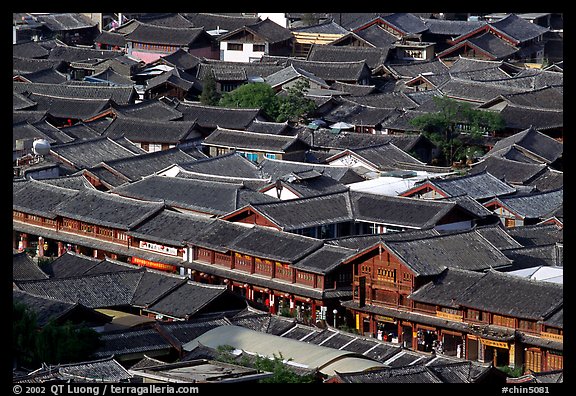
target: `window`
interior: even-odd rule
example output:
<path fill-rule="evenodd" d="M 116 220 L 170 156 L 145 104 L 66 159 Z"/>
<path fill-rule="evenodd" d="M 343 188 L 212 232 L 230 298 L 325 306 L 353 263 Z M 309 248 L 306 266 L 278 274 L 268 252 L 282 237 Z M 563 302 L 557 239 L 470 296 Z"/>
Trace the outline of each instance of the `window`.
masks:
<path fill-rule="evenodd" d="M 265 52 L 265 45 L 263 44 L 253 44 L 253 52 Z"/>
<path fill-rule="evenodd" d="M 253 162 L 257 162 L 258 160 L 258 154 L 254 153 L 244 152 L 238 151 L 237 153 L 244 157 Z"/>
<path fill-rule="evenodd" d="M 480 321 L 482 320 L 482 312 L 478 310 L 470 309 L 469 308 L 466 312 L 466 317 L 473 320 Z"/>
<path fill-rule="evenodd" d="M 272 159 L 276 159 L 276 154 L 270 153 L 265 153 L 265 158 Z"/>
<path fill-rule="evenodd" d="M 227 45 L 227 49 L 231 51 L 243 51 L 243 44 L 239 43 L 228 43 Z"/>

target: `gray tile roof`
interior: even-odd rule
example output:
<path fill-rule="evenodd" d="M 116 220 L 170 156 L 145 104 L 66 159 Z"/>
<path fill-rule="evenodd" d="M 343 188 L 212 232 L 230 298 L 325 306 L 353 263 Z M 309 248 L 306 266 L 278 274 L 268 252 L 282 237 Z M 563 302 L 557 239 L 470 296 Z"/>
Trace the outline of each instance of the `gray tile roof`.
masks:
<path fill-rule="evenodd" d="M 532 154 L 532 153 L 543 159 L 543 163 L 551 163 L 563 156 L 563 143 L 560 142 L 540 132 L 535 127 L 531 127 L 505 138 L 501 139 L 495 143 L 493 147 L 486 155 L 489 156 L 505 148 L 509 148 L 511 146 L 516 146 L 527 151 Z"/>
<path fill-rule="evenodd" d="M 302 269 L 314 273 L 325 274 L 330 272 L 338 266 L 339 266 L 341 262 L 356 252 L 355 250 L 333 245 L 324 244 L 322 247 L 295 263 L 293 268 Z"/>
<path fill-rule="evenodd" d="M 449 197 L 454 196 L 467 195 L 478 200 L 482 200 L 493 197 L 511 194 L 516 192 L 516 188 L 504 182 L 485 171 L 477 173 L 460 176 L 432 179 L 426 182 L 442 191 Z"/>
<path fill-rule="evenodd" d="M 72 82 L 60 84 L 38 83 L 14 82 L 13 87 L 14 91 L 21 93 L 26 91 L 35 94 L 58 98 L 74 99 L 111 100 L 120 105 L 133 103 L 137 95 L 134 86 L 112 86 L 88 83 Z"/>
<path fill-rule="evenodd" d="M 52 83 L 57 84 L 65 82 L 68 78 L 66 74 L 60 72 L 52 68 L 45 69 L 28 73 L 19 73 L 20 77 L 30 82 L 39 83 Z"/>
<path fill-rule="evenodd" d="M 307 71 L 328 82 L 337 81 L 354 82 L 359 81 L 364 77 L 368 77 L 370 74 L 369 68 L 365 60 L 340 62 L 320 61 L 310 61 L 306 60 L 290 59 L 287 64 L 299 69 Z"/>
<path fill-rule="evenodd" d="M 304 143 L 296 136 L 292 136 L 274 135 L 219 127 L 203 140 L 202 144 L 208 146 L 213 146 L 235 148 L 239 150 L 253 150 L 277 153 L 283 153 L 288 152 L 295 148 L 304 149 Z"/>
<path fill-rule="evenodd" d="M 127 42 L 133 42 L 153 44 L 158 44 L 171 45 L 184 47 L 194 45 L 194 43 L 200 40 L 207 42 L 209 36 L 203 28 L 190 28 L 172 27 L 139 22 L 137 27 L 131 32 L 126 34 L 124 37 Z"/>
<path fill-rule="evenodd" d="M 113 138 L 124 136 L 128 139 L 135 142 L 178 144 L 189 140 L 199 139 L 203 136 L 198 131 L 194 130 L 195 124 L 193 121 L 178 121 L 160 120 L 156 121 L 152 120 L 120 116 L 119 114 L 114 120 L 106 129 L 104 135 Z"/>
<path fill-rule="evenodd" d="M 75 119 L 87 119 L 97 115 L 103 111 L 107 110 L 111 105 L 110 99 L 93 99 L 71 98 L 54 96 L 35 93 L 30 93 L 28 99 L 36 102 L 36 111 L 44 111 L 54 117 L 66 119 L 68 118 Z"/>
<path fill-rule="evenodd" d="M 545 164 L 533 164 L 523 163 L 493 156 L 490 156 L 473 164 L 469 172 L 472 174 L 486 171 L 502 181 L 511 184 L 524 184 L 530 181 L 538 175 L 544 172 L 547 167 Z"/>
<path fill-rule="evenodd" d="M 531 127 L 533 127 L 541 131 L 547 130 L 560 129 L 564 127 L 564 119 L 563 110 L 549 109 L 542 109 L 528 108 L 521 106 L 511 105 L 507 105 L 504 109 L 500 111 L 500 115 L 504 120 L 506 127 L 515 130 L 521 131 Z"/>
<path fill-rule="evenodd" d="M 501 85 L 502 84 L 494 84 L 492 81 L 488 82 L 474 81 L 453 77 L 437 88 L 445 95 L 451 98 L 475 102 L 483 103 L 504 94 L 515 93 L 525 91 L 521 88 Z"/>
<path fill-rule="evenodd" d="M 192 239 L 196 235 L 200 234 L 207 226 L 211 224 L 214 220 L 205 216 L 201 216 L 176 212 L 168 209 L 164 209 L 153 216 L 143 223 L 133 228 L 128 234 L 141 239 L 167 245 L 176 246 L 183 246 L 185 241 Z"/>
<path fill-rule="evenodd" d="M 12 46 L 12 51 L 13 57 L 21 58 L 38 59 L 46 58 L 49 54 L 50 50 L 43 46 L 37 41 L 28 41 L 20 43 L 14 43 Z"/>
<path fill-rule="evenodd" d="M 289 263 L 293 263 L 307 256 L 318 249 L 323 245 L 322 241 L 316 239 L 275 230 L 265 227 L 255 226 L 247 232 L 246 231 L 228 244 L 230 250 L 267 259 L 280 261 Z"/>
<path fill-rule="evenodd" d="M 513 94 L 508 94 L 502 95 L 502 99 L 509 103 L 519 106 L 534 108 L 543 108 L 548 109 L 563 110 L 563 92 L 557 87 L 546 86 L 541 88 L 535 89 L 530 91 Z"/>
<path fill-rule="evenodd" d="M 515 14 L 510 14 L 499 20 L 490 23 L 490 26 L 496 30 L 505 34 L 521 43 L 526 42 L 544 34 L 544 33 L 549 31 L 549 29 L 528 21 Z"/>
<path fill-rule="evenodd" d="M 227 182 L 206 181 L 197 179 L 153 175 L 136 182 L 114 188 L 111 192 L 124 196 L 142 200 L 162 201 L 170 207 L 195 211 L 213 215 L 223 215 L 239 208 L 250 202 L 254 203 L 276 201 L 274 198 L 265 195 L 245 188 L 240 182 L 235 184 Z M 239 198 L 242 193 L 242 199 Z"/>
<path fill-rule="evenodd" d="M 19 282 L 18 285 L 21 289 L 31 294 L 48 297 L 73 304 L 79 303 L 91 308 L 103 308 L 129 305 L 138 283 L 144 271 L 125 271 L 98 275 L 31 281 L 27 281 Z"/>
<path fill-rule="evenodd" d="M 388 58 L 389 49 L 366 47 L 337 46 L 333 45 L 320 45 L 316 44 L 311 47 L 306 59 L 310 61 L 321 61 L 340 62 L 359 61 L 364 60 L 371 69 L 373 69 L 384 64 Z"/>
<path fill-rule="evenodd" d="M 111 356 L 120 359 L 124 356 L 133 356 L 139 354 L 146 354 L 150 355 L 154 353 L 167 354 L 171 351 L 172 347 L 169 341 L 156 330 L 152 328 L 146 328 L 144 329 L 137 329 L 125 331 L 104 333 L 100 337 L 102 344 L 93 355 L 96 358 L 103 358 Z"/>
<path fill-rule="evenodd" d="M 178 68 L 186 71 L 195 68 L 202 60 L 202 59 L 180 48 L 175 51 L 167 55 L 159 57 L 163 63 L 172 65 Z"/>
<path fill-rule="evenodd" d="M 218 127 L 224 128 L 245 129 L 256 119 L 264 119 L 260 115 L 260 109 L 225 108 L 214 106 L 210 106 L 194 103 L 177 102 L 173 108 L 182 113 L 184 120 L 195 120 L 201 127 L 212 130 Z"/>
<path fill-rule="evenodd" d="M 282 69 L 265 77 L 264 82 L 272 87 L 277 89 L 283 85 L 295 80 L 299 78 L 303 78 L 312 82 L 312 83 L 324 88 L 328 88 L 330 86 L 324 80 L 318 77 L 311 73 L 299 68 L 295 68 L 292 64 Z"/>
<path fill-rule="evenodd" d="M 370 147 L 360 148 L 352 150 L 346 150 L 328 158 L 327 161 L 330 162 L 343 155 L 348 153 L 352 153 L 359 157 L 378 170 L 383 171 L 402 169 L 408 164 L 419 165 L 425 165 L 424 163 L 397 147 L 391 142 L 382 145 Z"/>
<path fill-rule="evenodd" d="M 231 153 L 219 155 L 214 157 L 203 158 L 196 161 L 183 164 L 180 164 L 181 172 L 177 174 L 178 177 L 195 178 L 206 178 L 212 180 L 219 180 L 225 182 L 241 183 L 246 182 L 250 179 L 254 181 L 258 181 L 258 179 L 264 179 L 260 173 L 256 164 L 235 152 L 229 152 Z"/>
<path fill-rule="evenodd" d="M 244 26 L 253 24 L 259 21 L 260 17 L 239 15 L 230 15 L 219 13 L 182 13 L 180 14 L 193 23 L 192 24 L 196 27 L 204 27 L 207 31 L 214 30 L 218 28 L 230 31 L 240 28 Z"/>
<path fill-rule="evenodd" d="M 162 273 L 152 270 L 147 269 L 140 278 L 129 303 L 136 307 L 145 308 L 173 292 L 176 289 L 187 282 L 185 278 L 178 276 Z"/>
<path fill-rule="evenodd" d="M 12 279 L 16 281 L 27 280 L 31 280 L 46 279 L 49 277 L 24 251 L 20 252 L 14 251 L 13 254 L 12 265 L 13 263 L 12 272 Z"/>
<path fill-rule="evenodd" d="M 556 243 L 548 245 L 521 247 L 509 249 L 502 249 L 502 252 L 508 257 L 514 261 L 514 269 L 533 268 L 541 266 L 559 267 L 563 267 L 563 256 L 561 247 Z"/>
<path fill-rule="evenodd" d="M 227 286 L 225 285 L 211 285 L 188 281 L 171 290 L 170 293 L 158 299 L 149 305 L 146 309 L 152 312 L 158 313 L 176 318 L 187 318 L 195 314 L 220 297 L 225 295 Z"/>
<path fill-rule="evenodd" d="M 509 229 L 504 228 L 504 226 L 500 222 L 494 225 L 480 226 L 475 228 L 477 233 L 482 236 L 497 248 L 501 250 L 520 247 L 523 246 L 508 233 Z"/>
<path fill-rule="evenodd" d="M 85 190 L 78 193 L 72 198 L 63 202 L 55 208 L 56 214 L 66 217 L 98 225 L 125 230 L 128 230 L 137 225 L 142 221 L 163 208 L 164 204 L 158 201 L 154 202 L 142 201 L 96 190 Z"/>
<path fill-rule="evenodd" d="M 444 36 L 455 37 L 468 33 L 487 23 L 483 21 L 470 21 L 442 19 L 437 19 L 423 18 L 423 22 L 428 28 L 427 33 Z"/>
<path fill-rule="evenodd" d="M 481 272 L 473 271 L 456 268 L 447 268 L 438 276 L 432 281 L 424 285 L 409 295 L 408 298 L 415 302 L 444 306 L 445 307 L 459 308 L 459 297 L 472 285 L 480 280 L 485 275 Z"/>
<path fill-rule="evenodd" d="M 33 214 L 52 219 L 56 218 L 56 210 L 60 203 L 67 201 L 76 196 L 79 192 L 71 189 L 59 187 L 33 180 L 18 182 L 13 182 L 13 191 L 12 196 L 13 210 L 20 211 Z"/>
<path fill-rule="evenodd" d="M 76 382 L 107 382 L 116 383 L 127 382 L 131 380 L 133 376 L 116 360 L 111 356 L 106 358 L 95 360 L 67 364 L 51 365 L 46 368 L 47 371 L 57 372 L 62 380 Z"/>
<path fill-rule="evenodd" d="M 46 269 L 52 279 L 64 278 L 84 275 L 94 267 L 100 264 L 102 260 L 68 251 L 58 257 L 47 266 Z"/>
<path fill-rule="evenodd" d="M 534 186 L 538 191 L 546 191 L 555 190 L 563 187 L 563 172 L 548 168 L 545 172 L 527 184 L 530 186 Z"/>
<path fill-rule="evenodd" d="M 151 120 L 166 121 L 174 121 L 182 118 L 183 114 L 175 109 L 173 106 L 159 99 L 151 99 L 132 104 L 118 105 L 114 103 L 112 106 L 114 112 L 131 118 L 135 118 Z"/>
<path fill-rule="evenodd" d="M 563 189 L 559 189 L 550 191 L 512 196 L 508 197 L 502 197 L 495 199 L 503 206 L 522 218 L 536 219 L 544 217 L 549 213 L 563 205 L 564 194 Z"/>
<path fill-rule="evenodd" d="M 513 317 L 537 320 L 544 320 L 563 305 L 563 286 L 559 284 L 532 280 L 499 272 L 494 270 L 490 270 L 456 299 L 460 305 L 471 308 Z"/>
<path fill-rule="evenodd" d="M 72 30 L 95 27 L 98 24 L 82 13 L 71 13 L 67 12 L 65 13 L 53 13 L 36 15 L 36 19 L 43 24 L 49 29 L 53 31 L 65 31 Z"/>
<path fill-rule="evenodd" d="M 477 233 L 473 231 L 460 232 L 406 241 L 384 241 L 383 243 L 409 267 L 420 276 L 440 274 L 445 268 L 456 268 L 474 271 L 484 271 L 490 268 L 500 268 L 509 266 L 512 262 L 502 252 Z"/>
<path fill-rule="evenodd" d="M 360 221 L 371 222 L 409 228 L 415 228 L 419 229 L 432 228 L 452 211 L 460 207 L 453 202 L 448 202 L 425 200 L 392 196 L 387 196 L 351 191 L 350 198 L 355 220 Z"/>
<path fill-rule="evenodd" d="M 388 31 L 380 26 L 376 24 L 370 26 L 359 31 L 353 32 L 349 34 L 352 38 L 355 34 L 356 35 L 368 43 L 378 48 L 387 49 L 394 49 L 394 44 L 398 38 Z"/>
<path fill-rule="evenodd" d="M 407 35 L 412 34 L 422 33 L 428 30 L 428 27 L 421 18 L 411 13 L 396 13 L 380 17 L 385 22 L 401 31 L 402 33 Z"/>
<path fill-rule="evenodd" d="M 507 229 L 507 233 L 523 246 L 545 245 L 550 243 L 563 242 L 563 230 L 554 224 L 540 224 L 536 225 L 524 226 Z"/>
<path fill-rule="evenodd" d="M 435 59 L 430 61 L 403 63 L 392 63 L 385 66 L 396 78 L 413 78 L 424 73 L 443 74 L 448 72 L 449 70 L 448 66 L 439 59 Z"/>
<path fill-rule="evenodd" d="M 135 154 L 110 138 L 103 137 L 87 140 L 77 141 L 52 147 L 51 150 L 57 157 L 61 158 L 70 163 L 78 169 L 83 169 L 92 167 L 100 163 L 117 159 L 131 157 Z"/>
<path fill-rule="evenodd" d="M 276 180 L 279 180 L 283 187 L 301 197 L 306 197 L 328 193 L 345 191 L 349 188 L 342 183 L 328 176 L 326 176 L 314 170 L 309 170 L 311 171 L 294 172 L 284 175 Z M 274 189 L 276 182 L 272 182 L 258 191 L 269 188 Z"/>
<path fill-rule="evenodd" d="M 356 373 L 338 373 L 338 378 L 345 383 L 355 383 L 402 384 L 435 384 L 444 382 L 427 367 L 419 364 L 410 365 L 406 364 L 398 367 L 388 367 L 380 369 L 374 369 Z"/>
<path fill-rule="evenodd" d="M 321 174 L 329 177 L 344 184 L 348 183 L 347 179 L 351 172 L 349 168 L 344 166 L 327 165 L 321 164 L 271 159 L 265 159 L 258 165 L 263 177 L 269 178 L 274 181 L 286 175 L 293 173 L 299 173 L 314 170 Z M 357 176 L 354 181 L 360 181 L 364 179 Z"/>
<path fill-rule="evenodd" d="M 218 41 L 225 41 L 231 38 L 234 39 L 235 36 L 244 32 L 254 35 L 256 39 L 261 40 L 270 44 L 275 44 L 291 40 L 293 36 L 287 28 L 279 25 L 271 20 L 267 18 L 246 26 L 244 26 L 224 34 L 218 37 Z"/>

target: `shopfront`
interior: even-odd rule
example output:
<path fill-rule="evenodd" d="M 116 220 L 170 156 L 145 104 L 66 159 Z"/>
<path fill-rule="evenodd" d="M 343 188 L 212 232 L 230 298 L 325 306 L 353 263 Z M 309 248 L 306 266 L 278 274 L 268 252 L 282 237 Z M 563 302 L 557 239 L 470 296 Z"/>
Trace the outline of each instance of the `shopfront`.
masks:
<path fill-rule="evenodd" d="M 376 338 L 383 341 L 394 342 L 398 343 L 398 326 L 397 321 L 393 318 L 388 316 L 380 315 L 375 315 L 374 317 L 376 324 Z"/>
<path fill-rule="evenodd" d="M 488 339 L 483 338 L 479 338 L 480 343 L 482 344 L 483 354 L 483 361 L 487 363 L 490 362 L 496 367 L 507 366 L 511 364 L 510 355 L 510 346 L 508 342 Z"/>
<path fill-rule="evenodd" d="M 418 325 L 416 330 L 417 350 L 424 352 L 431 352 L 437 346 L 438 340 L 438 332 L 435 328 L 419 325 Z"/>

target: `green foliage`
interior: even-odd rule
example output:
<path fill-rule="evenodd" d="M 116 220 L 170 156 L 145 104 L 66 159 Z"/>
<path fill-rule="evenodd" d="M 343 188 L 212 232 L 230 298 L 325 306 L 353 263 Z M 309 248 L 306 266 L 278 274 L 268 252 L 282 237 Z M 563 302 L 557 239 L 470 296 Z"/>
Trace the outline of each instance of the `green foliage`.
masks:
<path fill-rule="evenodd" d="M 290 369 L 284 362 L 282 354 L 278 355 L 274 354 L 272 359 L 260 356 L 255 356 L 252 360 L 245 355 L 239 360 L 231 353 L 235 347 L 228 345 L 221 345 L 216 348 L 217 353 L 216 360 L 226 363 L 239 365 L 256 369 L 260 371 L 268 372 L 272 373 L 272 376 L 260 380 L 261 383 L 311 383 L 316 381 L 315 375 L 299 375 Z"/>
<path fill-rule="evenodd" d="M 12 348 L 13 356 L 23 365 L 29 368 L 38 367 L 43 363 L 51 364 L 70 363 L 89 359 L 91 354 L 99 347 L 99 335 L 94 330 L 76 326 L 69 322 L 60 325 L 50 321 L 45 327 L 39 328 L 35 314 L 22 304 L 13 303 L 13 344 Z"/>
<path fill-rule="evenodd" d="M 457 101 L 447 97 L 433 97 L 438 112 L 428 113 L 416 117 L 410 121 L 412 125 L 422 130 L 424 135 L 429 139 L 441 150 L 445 164 L 450 165 L 453 161 L 477 156 L 483 150 L 477 144 L 482 135 L 489 131 L 496 131 L 504 128 L 505 124 L 503 119 L 499 113 L 475 109 L 469 103 Z M 467 129 L 461 129 L 463 125 Z"/>
<path fill-rule="evenodd" d="M 309 88 L 309 83 L 305 80 L 298 80 L 293 86 L 286 89 L 286 96 L 282 96 L 278 97 L 280 102 L 278 113 L 275 118 L 277 122 L 292 121 L 296 122 L 300 121 L 317 108 L 314 101 L 305 97 L 305 93 Z"/>
<path fill-rule="evenodd" d="M 291 370 L 289 368 L 285 363 L 281 353 L 278 355 L 274 354 L 272 360 L 265 357 L 256 357 L 255 368 L 260 370 L 273 373 L 274 374 L 270 377 L 260 380 L 261 383 L 311 383 L 316 381 L 313 375 L 299 375 Z"/>
<path fill-rule="evenodd" d="M 205 105 L 217 106 L 220 99 L 220 94 L 217 92 L 216 81 L 212 73 L 208 73 L 204 78 L 202 82 L 202 91 L 199 97 L 200 102 Z"/>
<path fill-rule="evenodd" d="M 269 84 L 260 82 L 245 84 L 230 92 L 224 93 L 218 103 L 219 106 L 237 108 L 259 108 L 269 117 L 277 122 L 294 121 L 298 121 L 305 117 L 316 108 L 314 101 L 305 97 L 305 91 L 310 85 L 304 81 L 299 81 L 292 87 L 286 89 L 286 95 L 277 95 Z"/>
<path fill-rule="evenodd" d="M 524 371 L 522 365 L 513 368 L 509 366 L 497 366 L 497 368 L 505 373 L 510 377 L 516 378 L 522 376 Z"/>
<path fill-rule="evenodd" d="M 275 93 L 271 86 L 265 83 L 258 82 L 256 83 L 250 83 L 242 85 L 232 91 L 223 94 L 219 102 L 219 106 L 237 108 L 257 108 L 262 109 L 263 112 L 270 116 L 277 112 L 277 106 Z"/>

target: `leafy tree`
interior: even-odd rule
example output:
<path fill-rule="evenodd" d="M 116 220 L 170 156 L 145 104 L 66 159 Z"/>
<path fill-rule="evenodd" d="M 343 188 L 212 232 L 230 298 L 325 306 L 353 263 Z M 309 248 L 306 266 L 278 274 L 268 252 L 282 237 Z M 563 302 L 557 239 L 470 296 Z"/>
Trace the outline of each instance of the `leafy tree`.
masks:
<path fill-rule="evenodd" d="M 291 370 L 284 362 L 282 354 L 278 355 L 274 354 L 272 359 L 260 356 L 256 356 L 251 359 L 245 355 L 238 361 L 236 357 L 232 355 L 233 347 L 229 345 L 221 345 L 216 348 L 217 353 L 216 360 L 227 363 L 241 365 L 241 366 L 254 368 L 258 370 L 272 373 L 272 376 L 260 380 L 261 383 L 311 383 L 316 382 L 316 377 L 312 374 L 304 375 L 300 375 Z"/>
<path fill-rule="evenodd" d="M 273 118 L 275 113 L 277 112 L 277 100 L 274 91 L 270 85 L 262 82 L 256 82 L 242 85 L 230 92 L 224 93 L 219 102 L 219 106 L 237 108 L 261 108 L 264 113 Z"/>
<path fill-rule="evenodd" d="M 276 118 L 276 122 L 292 121 L 296 122 L 300 121 L 316 109 L 316 105 L 314 101 L 305 97 L 305 94 L 309 88 L 309 83 L 305 80 L 298 80 L 293 86 L 286 89 L 286 96 L 279 96 L 280 104 L 277 117 Z"/>
<path fill-rule="evenodd" d="M 312 383 L 316 381 L 314 375 L 300 375 L 289 369 L 289 367 L 285 364 L 281 353 L 278 355 L 274 354 L 272 359 L 258 356 L 256 359 L 255 368 L 263 371 L 272 372 L 273 376 L 260 380 L 261 383 Z"/>
<path fill-rule="evenodd" d="M 260 108 L 269 117 L 277 122 L 292 121 L 299 121 L 306 116 L 316 108 L 315 102 L 305 97 L 305 91 L 310 87 L 307 81 L 298 81 L 291 87 L 286 89 L 285 95 L 277 95 L 269 84 L 261 82 L 251 83 L 242 85 L 234 90 L 223 95 L 218 104 L 219 106 L 241 108 Z"/>
<path fill-rule="evenodd" d="M 478 145 L 479 138 L 487 131 L 496 131 L 505 127 L 504 121 L 499 113 L 474 109 L 469 103 L 459 101 L 446 97 L 433 97 L 438 111 L 425 114 L 413 118 L 410 123 L 422 130 L 424 135 L 428 138 L 442 151 L 444 164 L 451 165 L 453 161 L 472 156 L 476 153 L 482 152 L 482 148 Z"/>
<path fill-rule="evenodd" d="M 212 73 L 208 73 L 204 78 L 202 82 L 202 92 L 199 98 L 200 102 L 205 105 L 209 105 L 216 106 L 221 97 L 216 88 L 216 81 Z"/>
<path fill-rule="evenodd" d="M 41 329 L 38 325 L 36 315 L 22 304 L 13 303 L 13 344 L 12 349 L 13 355 L 21 364 L 30 368 L 39 366 L 43 363 L 52 364 L 67 363 L 88 360 L 90 356 L 99 346 L 99 334 L 89 328 L 76 326 L 69 322 L 62 324 L 57 324 L 51 321 Z"/>

